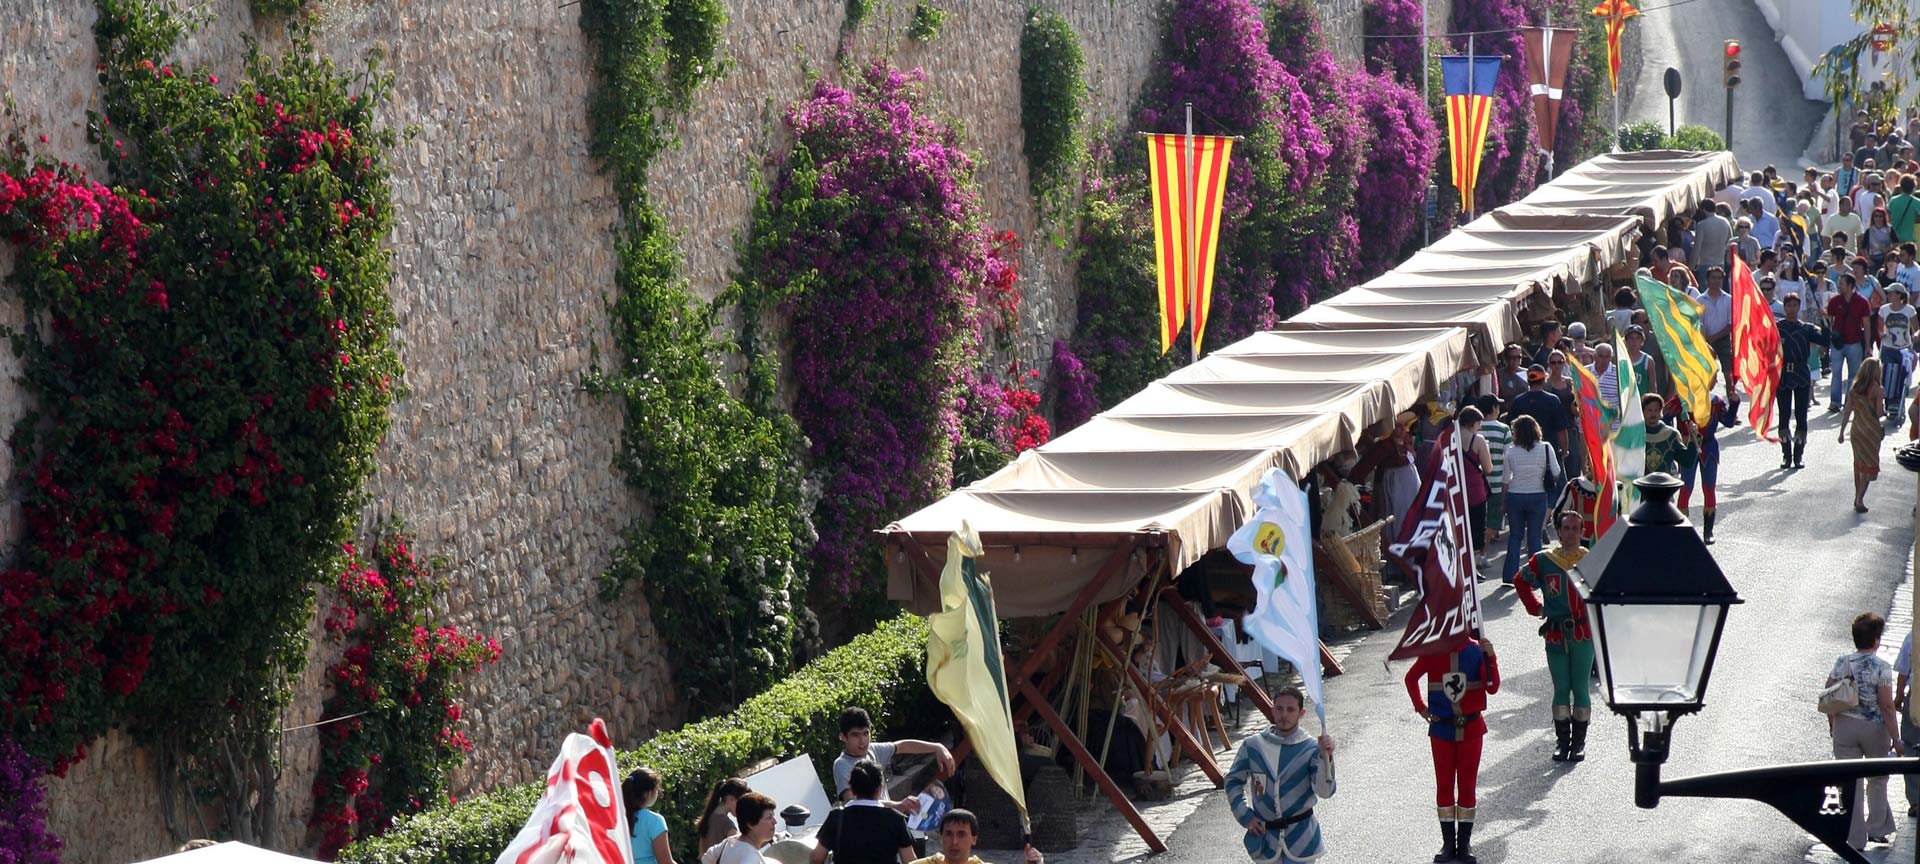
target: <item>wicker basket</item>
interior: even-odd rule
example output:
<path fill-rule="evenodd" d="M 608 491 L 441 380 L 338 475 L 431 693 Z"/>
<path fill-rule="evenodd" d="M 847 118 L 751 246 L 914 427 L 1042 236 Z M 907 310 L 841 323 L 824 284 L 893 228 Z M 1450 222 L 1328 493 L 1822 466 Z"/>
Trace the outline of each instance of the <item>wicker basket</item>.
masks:
<path fill-rule="evenodd" d="M 1382 520 L 1345 537 L 1319 544 L 1326 556 L 1340 572 L 1323 575 L 1317 587 L 1323 627 L 1337 631 L 1365 627 L 1366 619 L 1359 610 L 1354 609 L 1344 593 L 1335 587 L 1330 580 L 1339 579 L 1357 586 L 1362 597 L 1367 599 L 1372 616 L 1378 621 L 1387 618 L 1387 604 L 1381 581 L 1381 562 L 1378 550 L 1381 531 L 1386 522 Z"/>

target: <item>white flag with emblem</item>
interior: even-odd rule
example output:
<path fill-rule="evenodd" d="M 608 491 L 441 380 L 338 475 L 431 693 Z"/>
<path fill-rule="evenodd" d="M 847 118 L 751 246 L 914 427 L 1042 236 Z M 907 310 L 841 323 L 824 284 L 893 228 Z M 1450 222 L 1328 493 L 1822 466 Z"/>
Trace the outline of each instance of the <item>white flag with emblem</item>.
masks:
<path fill-rule="evenodd" d="M 560 755 L 549 770 L 544 793 L 523 829 L 495 860 L 495 864 L 633 864 L 629 824 L 615 772 L 614 752 L 603 720 L 596 718 L 590 726 L 592 736 L 570 733 L 562 743 Z"/>
<path fill-rule="evenodd" d="M 1258 599 L 1254 610 L 1243 619 L 1246 630 L 1260 645 L 1294 665 L 1324 729 L 1325 721 L 1322 675 L 1319 659 L 1318 612 L 1312 554 L 1312 538 L 1306 493 L 1279 468 L 1270 468 L 1251 494 L 1257 509 L 1250 521 L 1231 536 L 1226 547 L 1237 559 L 1254 567 L 1252 579 Z"/>

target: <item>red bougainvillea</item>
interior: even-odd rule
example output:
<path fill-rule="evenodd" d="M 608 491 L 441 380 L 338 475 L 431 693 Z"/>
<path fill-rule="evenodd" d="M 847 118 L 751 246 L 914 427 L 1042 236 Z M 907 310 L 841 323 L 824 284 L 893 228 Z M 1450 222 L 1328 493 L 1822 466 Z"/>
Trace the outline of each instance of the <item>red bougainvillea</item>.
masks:
<path fill-rule="evenodd" d="M 343 647 L 340 658 L 326 668 L 326 679 L 331 688 L 321 725 L 322 760 L 313 788 L 315 807 L 310 823 L 319 833 L 321 856 L 330 860 L 347 842 L 382 832 L 397 815 L 416 811 L 445 795 L 446 775 L 473 748 L 462 725 L 463 707 L 455 698 L 466 673 L 499 660 L 499 643 L 435 621 L 434 601 L 442 586 L 440 578 L 415 553 L 412 537 L 394 525 L 381 533 L 372 559 L 363 558 L 351 543 L 343 546 L 347 559 L 334 585 L 336 593 L 322 623 L 329 640 Z"/>

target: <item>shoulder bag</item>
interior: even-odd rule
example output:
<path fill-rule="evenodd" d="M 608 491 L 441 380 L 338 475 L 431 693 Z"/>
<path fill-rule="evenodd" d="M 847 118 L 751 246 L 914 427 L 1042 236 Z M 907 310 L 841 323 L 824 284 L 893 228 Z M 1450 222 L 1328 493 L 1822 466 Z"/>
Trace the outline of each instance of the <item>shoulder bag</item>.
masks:
<path fill-rule="evenodd" d="M 1859 704 L 1859 694 L 1850 665 L 1843 656 L 1835 665 L 1835 681 L 1821 691 L 1817 705 L 1819 712 L 1828 716 L 1836 716 L 1857 708 Z"/>

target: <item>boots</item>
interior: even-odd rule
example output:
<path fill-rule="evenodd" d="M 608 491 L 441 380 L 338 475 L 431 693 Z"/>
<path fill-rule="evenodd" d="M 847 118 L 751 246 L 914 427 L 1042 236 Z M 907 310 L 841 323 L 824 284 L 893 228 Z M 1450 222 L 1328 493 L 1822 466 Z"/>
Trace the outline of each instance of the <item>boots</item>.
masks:
<path fill-rule="evenodd" d="M 1571 724 L 1571 748 L 1567 758 L 1567 762 L 1578 763 L 1584 761 L 1585 757 L 1584 750 L 1590 721 L 1582 720 L 1573 720 Z"/>
<path fill-rule="evenodd" d="M 1470 821 L 1459 821 L 1457 825 L 1457 841 L 1454 855 L 1452 860 L 1461 864 L 1478 864 L 1477 859 L 1471 851 L 1471 839 L 1474 823 Z"/>
<path fill-rule="evenodd" d="M 1554 724 L 1557 746 L 1551 758 L 1556 762 L 1564 762 L 1568 760 L 1571 749 L 1572 721 L 1568 719 L 1555 719 Z"/>
<path fill-rule="evenodd" d="M 1448 815 L 1442 815 L 1440 822 L 1443 844 L 1440 850 L 1432 859 L 1435 864 L 1443 864 L 1457 860 L 1456 831 L 1456 822 Z"/>
<path fill-rule="evenodd" d="M 1710 545 L 1714 542 L 1713 537 L 1713 533 L 1715 521 L 1715 508 L 1705 508 L 1703 511 L 1703 543 Z"/>

